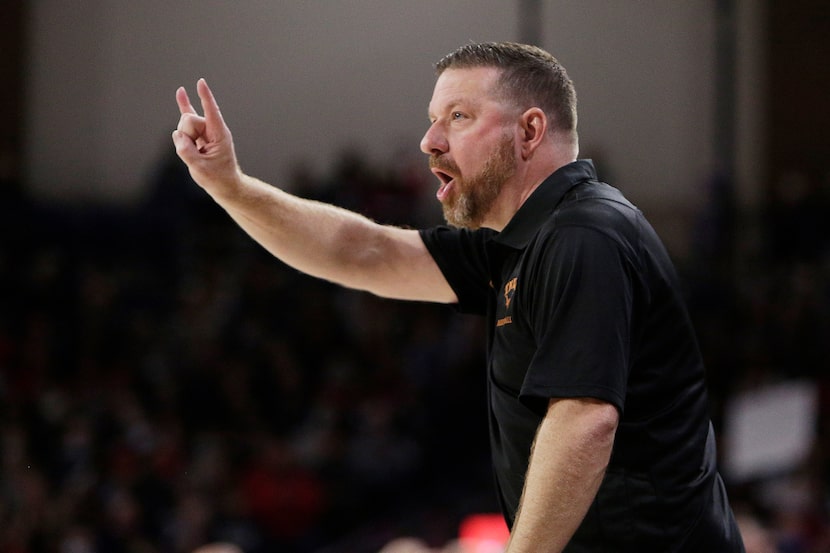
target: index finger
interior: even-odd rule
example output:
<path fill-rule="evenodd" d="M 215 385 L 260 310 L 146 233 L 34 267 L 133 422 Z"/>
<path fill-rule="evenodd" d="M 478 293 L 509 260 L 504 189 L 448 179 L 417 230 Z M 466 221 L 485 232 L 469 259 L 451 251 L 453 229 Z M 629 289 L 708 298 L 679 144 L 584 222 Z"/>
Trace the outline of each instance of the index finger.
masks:
<path fill-rule="evenodd" d="M 207 84 L 204 78 L 200 78 L 197 83 L 197 91 L 200 98 L 205 119 L 208 125 L 217 124 L 215 125 L 220 125 L 224 123 L 221 114 L 220 110 L 211 90 Z"/>
<path fill-rule="evenodd" d="M 176 100 L 181 114 L 189 113 L 192 114 L 197 114 L 191 103 L 188 95 L 184 87 L 179 87 L 176 92 Z"/>

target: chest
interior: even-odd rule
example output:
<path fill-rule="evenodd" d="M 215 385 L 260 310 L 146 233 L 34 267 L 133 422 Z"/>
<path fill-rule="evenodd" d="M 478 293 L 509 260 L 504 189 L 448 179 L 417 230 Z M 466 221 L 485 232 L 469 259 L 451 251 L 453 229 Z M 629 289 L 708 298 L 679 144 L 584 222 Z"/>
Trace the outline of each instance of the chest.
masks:
<path fill-rule="evenodd" d="M 504 255 L 491 265 L 491 279 L 493 294 L 488 321 L 489 327 L 489 371 L 491 383 L 510 395 L 517 397 L 531 362 L 538 349 L 531 322 L 534 305 L 534 282 L 538 276 L 533 274 L 533 265 L 526 251 L 517 251 Z"/>

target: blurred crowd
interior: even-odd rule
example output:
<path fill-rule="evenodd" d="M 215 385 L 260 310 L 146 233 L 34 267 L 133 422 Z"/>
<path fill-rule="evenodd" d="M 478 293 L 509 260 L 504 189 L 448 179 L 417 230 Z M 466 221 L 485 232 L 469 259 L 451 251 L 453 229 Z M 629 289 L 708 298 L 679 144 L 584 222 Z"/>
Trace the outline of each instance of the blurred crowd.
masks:
<path fill-rule="evenodd" d="M 376 550 L 395 535 L 411 533 L 443 541 L 467 512 L 495 508 L 487 465 L 482 330 L 478 321 L 461 318 L 447 307 L 383 300 L 311 279 L 278 262 L 248 238 L 191 182 L 179 161 L 161 167 L 151 194 L 140 207 L 70 208 L 19 201 L 4 211 L 0 276 L 3 306 L 0 318 L 0 549 L 6 553 L 65 552 L 184 552 L 211 541 L 235 542 L 246 551 Z M 419 219 L 419 189 L 405 166 L 390 174 L 370 170 L 360 156 L 348 154 L 324 183 L 298 168 L 293 185 L 308 193 L 398 224 Z"/>
<path fill-rule="evenodd" d="M 173 159 L 159 167 L 150 194 L 138 207 L 74 207 L 39 204 L 20 196 L 3 203 L 0 215 L 0 551 L 11 553 L 188 552 L 211 541 L 234 543 L 246 553 L 319 551 L 328 553 L 378 551 L 408 535 L 425 549 L 453 541 L 461 520 L 471 513 L 496 511 L 487 450 L 482 321 L 457 315 L 450 307 L 383 300 L 306 277 L 276 261 L 244 235 L 215 204 L 192 183 L 180 163 Z M 720 431 L 729 397 L 740 390 L 790 378 L 810 378 L 822 392 L 814 452 L 797 472 L 775 477 L 792 491 L 787 500 L 770 492 L 770 480 L 743 482 L 732 487 L 733 501 L 755 552 L 808 553 L 830 550 L 828 535 L 828 360 L 830 352 L 830 213 L 827 179 L 789 175 L 760 216 L 761 233 L 751 256 L 734 250 L 743 241 L 728 202 L 716 194 L 690 258 L 678 261 L 709 369 L 714 421 Z M 297 193 L 357 210 L 381 222 L 419 226 L 440 222 L 430 180 L 425 181 L 421 160 L 379 170 L 353 151 L 322 176 L 298 162 L 288 187 Z"/>

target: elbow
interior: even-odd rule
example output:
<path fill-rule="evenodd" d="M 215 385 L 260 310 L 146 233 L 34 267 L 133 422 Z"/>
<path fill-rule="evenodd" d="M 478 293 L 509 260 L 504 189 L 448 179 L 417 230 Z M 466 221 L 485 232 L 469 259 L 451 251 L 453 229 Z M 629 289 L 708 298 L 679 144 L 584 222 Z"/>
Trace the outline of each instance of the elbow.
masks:
<path fill-rule="evenodd" d="M 599 425 L 599 438 L 600 442 L 607 453 L 606 466 L 610 462 L 611 454 L 614 444 L 617 430 L 619 423 L 619 413 L 615 407 L 609 405 L 610 409 L 605 415 Z"/>
<path fill-rule="evenodd" d="M 605 451 L 610 456 L 619 422 L 619 412 L 615 406 L 607 402 L 592 398 L 573 398 L 571 399 L 555 399 L 550 402 L 548 416 L 560 421 L 560 428 L 568 428 L 573 435 L 573 443 L 582 445 L 585 449 L 595 451 Z"/>
<path fill-rule="evenodd" d="M 583 429 L 582 439 L 583 451 L 586 456 L 584 460 L 586 466 L 592 463 L 601 478 L 608 466 L 612 453 L 619 421 L 619 413 L 614 405 L 603 403 L 591 410 L 590 418 L 586 420 Z"/>
<path fill-rule="evenodd" d="M 604 403 L 595 407 L 583 427 L 583 437 L 586 448 L 593 451 L 597 454 L 595 458 L 602 466 L 603 471 L 609 463 L 619 422 L 619 413 L 613 405 Z"/>
<path fill-rule="evenodd" d="M 599 402 L 593 414 L 593 432 L 598 443 L 605 444 L 609 450 L 613 447 L 614 440 L 619 423 L 619 412 L 616 407 L 608 403 L 603 402 Z"/>
<path fill-rule="evenodd" d="M 596 424 L 601 435 L 609 436 L 613 439 L 619 424 L 619 412 L 616 407 L 611 404 L 603 402 L 599 407 L 596 419 Z"/>

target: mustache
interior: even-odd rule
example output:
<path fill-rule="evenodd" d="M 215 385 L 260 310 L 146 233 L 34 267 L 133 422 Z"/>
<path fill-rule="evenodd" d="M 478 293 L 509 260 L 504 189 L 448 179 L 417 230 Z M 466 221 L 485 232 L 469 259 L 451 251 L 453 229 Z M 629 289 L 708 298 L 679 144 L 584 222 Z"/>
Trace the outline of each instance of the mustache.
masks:
<path fill-rule="evenodd" d="M 429 159 L 429 168 L 450 172 L 457 174 L 461 172 L 455 162 L 441 154 L 442 155 L 431 155 Z"/>

